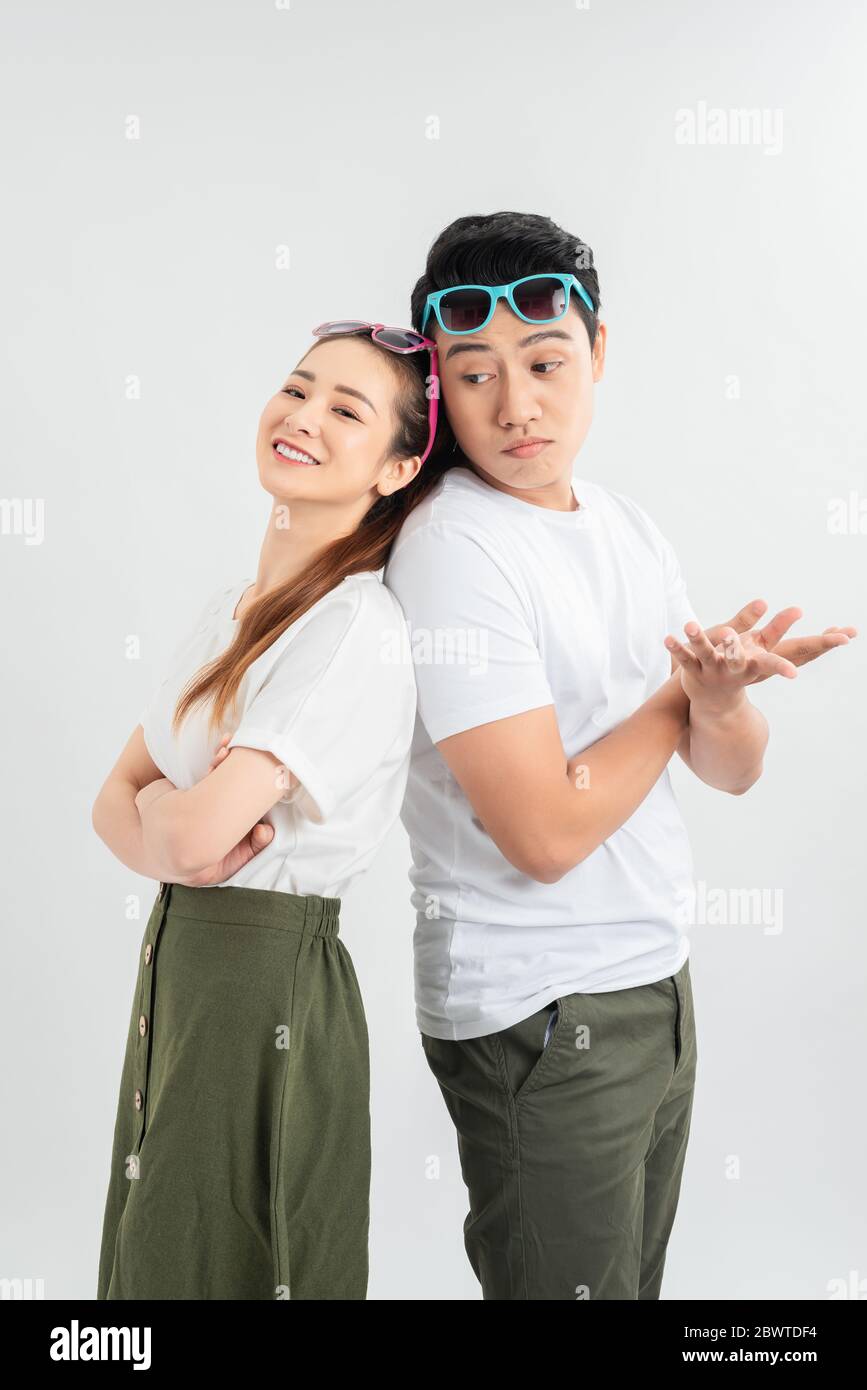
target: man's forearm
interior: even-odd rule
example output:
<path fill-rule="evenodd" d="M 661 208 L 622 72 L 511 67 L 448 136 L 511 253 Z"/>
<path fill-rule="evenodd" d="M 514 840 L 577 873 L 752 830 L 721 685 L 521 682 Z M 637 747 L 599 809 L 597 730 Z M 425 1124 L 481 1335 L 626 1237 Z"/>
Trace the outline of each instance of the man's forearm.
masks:
<path fill-rule="evenodd" d="M 761 775 L 769 733 L 768 723 L 763 714 L 749 702 L 745 692 L 741 691 L 736 700 L 720 708 L 697 698 L 691 704 L 689 712 L 689 764 L 697 776 L 709 786 L 737 795 L 749 789 Z"/>
<path fill-rule="evenodd" d="M 145 843 L 141 818 L 134 801 L 138 790 L 132 783 L 111 780 L 101 791 L 93 807 L 92 822 L 95 831 L 115 856 L 126 866 L 142 876 L 161 881 L 170 879 L 169 865 Z"/>
<path fill-rule="evenodd" d="M 573 867 L 592 852 L 628 820 L 656 783 L 673 755 L 687 726 L 689 715 L 689 701 L 683 690 L 679 673 L 675 673 L 636 711 L 611 732 L 568 761 L 567 774 L 575 792 L 576 822 L 565 831 L 565 858 L 569 867 Z"/>

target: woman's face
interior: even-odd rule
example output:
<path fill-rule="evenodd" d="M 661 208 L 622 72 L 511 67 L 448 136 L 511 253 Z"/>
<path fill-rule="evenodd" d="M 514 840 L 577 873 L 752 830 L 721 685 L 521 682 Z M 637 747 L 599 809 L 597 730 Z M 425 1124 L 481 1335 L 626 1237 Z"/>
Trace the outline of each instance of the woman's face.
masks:
<path fill-rule="evenodd" d="M 398 383 L 381 350 L 363 338 L 351 337 L 320 341 L 311 348 L 265 406 L 260 419 L 256 444 L 257 461 L 261 485 L 276 501 L 320 503 L 365 512 L 378 496 L 388 494 L 408 482 L 418 468 L 411 468 L 413 461 L 385 457 L 395 429 L 394 401 Z"/>

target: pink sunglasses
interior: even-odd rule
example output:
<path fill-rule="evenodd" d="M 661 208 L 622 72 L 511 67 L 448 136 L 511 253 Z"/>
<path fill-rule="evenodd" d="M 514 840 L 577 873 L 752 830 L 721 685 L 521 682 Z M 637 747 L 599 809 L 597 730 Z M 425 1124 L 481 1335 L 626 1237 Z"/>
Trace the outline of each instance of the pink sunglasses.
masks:
<path fill-rule="evenodd" d="M 405 354 L 427 349 L 431 357 L 431 376 L 433 380 L 433 391 L 428 395 L 429 405 L 429 436 L 427 446 L 421 458 L 422 464 L 430 454 L 435 439 L 438 409 L 439 383 L 437 347 L 434 341 L 413 330 L 376 323 L 352 320 L 348 321 L 329 321 L 312 330 L 314 335 L 323 337 L 351 333 L 370 333 L 372 341 L 392 351 Z"/>

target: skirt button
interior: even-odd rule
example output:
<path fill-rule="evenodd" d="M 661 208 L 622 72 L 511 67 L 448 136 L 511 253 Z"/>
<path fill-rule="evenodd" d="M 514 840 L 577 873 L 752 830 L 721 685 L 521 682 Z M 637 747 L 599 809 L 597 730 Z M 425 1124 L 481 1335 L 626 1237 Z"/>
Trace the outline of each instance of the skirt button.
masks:
<path fill-rule="evenodd" d="M 145 964 L 150 964 L 152 957 L 153 953 L 153 949 L 152 945 L 149 941 L 146 946 L 145 955 Z"/>
<path fill-rule="evenodd" d="M 141 1111 L 143 1106 L 143 1096 L 140 1089 L 136 1089 L 135 1094 L 135 1106 L 136 1110 Z"/>
<path fill-rule="evenodd" d="M 140 1035 L 144 1037 L 147 1030 L 147 1020 L 145 1016 L 141 1015 L 139 1020 L 138 1027 Z"/>

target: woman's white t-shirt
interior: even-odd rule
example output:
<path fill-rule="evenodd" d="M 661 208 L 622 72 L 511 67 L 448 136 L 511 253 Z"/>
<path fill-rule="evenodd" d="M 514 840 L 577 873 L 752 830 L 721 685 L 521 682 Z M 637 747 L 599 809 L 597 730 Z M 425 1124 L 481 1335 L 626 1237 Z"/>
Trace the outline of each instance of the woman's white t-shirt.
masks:
<path fill-rule="evenodd" d="M 630 498 L 585 480 L 572 480 L 577 511 L 550 510 L 493 488 L 464 466 L 452 469 L 403 524 L 383 576 L 400 601 L 409 627 L 418 696 L 418 715 L 402 819 L 411 839 L 417 1022 L 424 1034 L 460 1041 L 507 1028 L 565 993 L 617 991 L 674 975 L 689 955 L 686 926 L 694 887 L 690 844 L 666 768 L 635 812 L 588 857 L 552 885 L 528 878 L 503 857 L 435 745 L 458 732 L 539 707 L 553 704 L 566 756 L 571 759 L 634 713 L 671 674 L 666 632 L 684 640 L 683 624 L 695 617 L 673 549 L 644 510 Z"/>
<path fill-rule="evenodd" d="M 373 571 L 349 576 L 290 625 L 246 671 L 238 693 L 237 717 L 209 736 L 206 702 L 192 708 L 175 736 L 170 726 L 179 695 L 191 676 L 230 645 L 240 624 L 232 615 L 251 578 L 212 594 L 194 629 L 171 657 L 166 675 L 140 717 L 146 745 L 155 764 L 179 789 L 186 790 L 206 776 L 222 734 L 233 732 L 228 746 L 270 750 L 299 782 L 263 817 L 276 831 L 270 844 L 221 885 L 340 897 L 354 878 L 366 869 L 399 814 L 406 784 L 416 705 L 414 674 L 406 626 L 398 602 Z"/>

